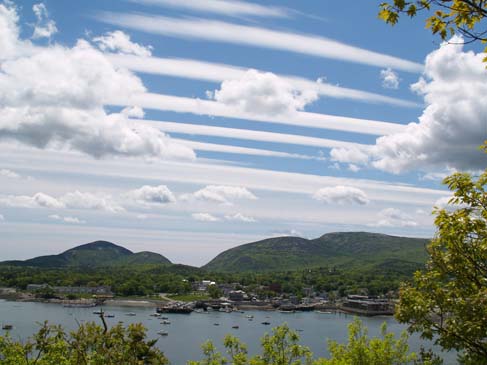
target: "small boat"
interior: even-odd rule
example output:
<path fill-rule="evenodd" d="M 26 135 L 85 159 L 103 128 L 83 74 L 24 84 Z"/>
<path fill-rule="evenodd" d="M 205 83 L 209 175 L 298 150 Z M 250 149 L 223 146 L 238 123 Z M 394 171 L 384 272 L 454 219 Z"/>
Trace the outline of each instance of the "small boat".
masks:
<path fill-rule="evenodd" d="M 239 329 L 239 326 L 237 325 L 232 326 L 233 329 Z"/>
<path fill-rule="evenodd" d="M 161 319 L 166 320 L 168 320 L 168 317 L 161 317 Z"/>
<path fill-rule="evenodd" d="M 136 314 L 132 312 L 130 312 L 125 314 L 128 316 L 136 316 Z"/>
<path fill-rule="evenodd" d="M 98 311 L 93 311 L 93 314 L 98 315 L 104 314 L 103 313 L 103 311 L 101 310 L 96 310 Z"/>
<path fill-rule="evenodd" d="M 157 333 L 161 336 L 167 336 L 168 334 L 168 332 L 166 331 L 158 331 Z"/>
<path fill-rule="evenodd" d="M 165 321 L 161 322 L 162 324 L 167 325 L 171 324 L 171 322 L 167 320 L 163 320 Z"/>
<path fill-rule="evenodd" d="M 221 324 L 218 323 L 214 323 L 214 326 L 219 326 Z"/>
<path fill-rule="evenodd" d="M 266 321 L 262 322 L 263 325 L 270 325 L 270 322 Z"/>
<path fill-rule="evenodd" d="M 113 314 L 107 314 L 106 317 L 109 318 L 113 318 L 116 316 Z"/>
<path fill-rule="evenodd" d="M 151 314 L 150 315 L 150 316 L 154 317 L 158 317 L 161 315 L 158 313 L 153 313 Z"/>
<path fill-rule="evenodd" d="M 13 329 L 13 325 L 10 324 L 6 324 L 2 326 L 2 330 L 9 330 Z"/>
<path fill-rule="evenodd" d="M 253 315 L 246 315 L 246 318 L 251 319 L 255 318 L 254 317 Z"/>

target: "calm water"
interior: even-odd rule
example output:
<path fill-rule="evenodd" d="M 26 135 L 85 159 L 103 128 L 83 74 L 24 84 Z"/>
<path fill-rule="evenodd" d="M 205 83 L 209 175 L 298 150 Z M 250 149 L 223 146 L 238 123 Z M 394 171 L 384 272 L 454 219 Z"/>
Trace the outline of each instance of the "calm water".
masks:
<path fill-rule="evenodd" d="M 300 330 L 301 343 L 310 347 L 316 357 L 328 355 L 326 348 L 326 339 L 332 339 L 344 343 L 347 339 L 347 324 L 353 320 L 353 316 L 342 314 L 325 314 L 313 312 L 299 313 L 289 313 L 254 311 L 247 311 L 243 313 L 230 313 L 210 312 L 206 314 L 193 313 L 189 315 L 165 314 L 172 324 L 166 325 L 160 324 L 161 320 L 150 316 L 155 310 L 150 308 L 116 307 L 104 306 L 106 314 L 114 314 L 115 318 L 107 318 L 107 322 L 112 325 L 120 321 L 126 323 L 142 322 L 148 329 L 148 335 L 152 338 L 159 338 L 157 345 L 163 350 L 173 365 L 183 365 L 189 360 L 201 359 L 200 345 L 209 338 L 220 345 L 225 335 L 230 333 L 239 337 L 248 347 L 250 353 L 256 353 L 259 348 L 259 339 L 272 328 L 285 322 L 293 329 Z M 60 324 L 69 329 L 76 329 L 77 322 L 90 321 L 99 321 L 98 317 L 92 313 L 94 308 L 65 308 L 56 304 L 7 302 L 0 300 L 0 324 L 10 323 L 14 325 L 11 335 L 15 338 L 25 339 L 34 333 L 42 321 L 47 320 L 53 324 Z M 386 322 L 389 330 L 399 335 L 405 328 L 391 317 L 360 318 L 368 328 L 370 336 L 379 335 L 381 323 Z M 418 350 L 422 342 L 416 337 L 411 337 L 410 348 L 414 351 Z M 444 354 L 445 364 L 456 364 L 454 354 Z M 156 333 L 161 330 L 169 331 L 169 335 L 162 337 Z M 247 320 L 246 315 L 254 315 L 253 321 Z M 126 316 L 128 312 L 136 313 L 136 317 Z M 266 326 L 260 323 L 267 320 L 272 325 Z M 232 329 L 233 325 L 238 325 L 240 329 Z"/>

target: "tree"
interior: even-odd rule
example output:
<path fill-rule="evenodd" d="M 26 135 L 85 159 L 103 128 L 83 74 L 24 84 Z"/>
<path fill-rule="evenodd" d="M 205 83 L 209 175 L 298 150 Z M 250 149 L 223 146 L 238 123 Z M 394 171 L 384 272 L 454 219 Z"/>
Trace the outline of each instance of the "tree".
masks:
<path fill-rule="evenodd" d="M 460 361 L 466 364 L 487 365 L 487 195 L 485 189 L 487 182 L 487 169 L 476 180 L 466 173 L 457 173 L 443 180 L 454 193 L 450 202 L 456 209 L 437 209 L 435 223 L 437 227 L 437 233 L 428 248 L 429 259 L 425 270 L 416 273 L 412 283 L 403 285 L 400 291 L 400 301 L 396 311 L 396 317 L 401 322 L 409 324 L 410 331 L 419 332 L 423 338 L 432 339 L 446 350 L 454 349 L 460 352 Z"/>
<path fill-rule="evenodd" d="M 0 363 L 6 365 L 143 365 L 167 365 L 168 361 L 162 352 L 154 347 L 156 340 L 146 340 L 146 329 L 140 324 L 133 324 L 124 329 L 120 324 L 109 329 L 105 329 L 93 323 L 81 324 L 77 331 L 68 334 L 59 326 L 51 326 L 46 322 L 34 337 L 25 343 L 14 341 L 8 334 L 0 337 Z"/>
<path fill-rule="evenodd" d="M 216 299 L 222 296 L 223 294 L 223 293 L 218 287 L 216 284 L 213 284 L 208 286 L 208 294 L 209 294 L 211 298 Z"/>
<path fill-rule="evenodd" d="M 379 17 L 389 24 L 394 25 L 398 22 L 401 14 L 406 14 L 407 16 L 414 17 L 420 12 L 424 11 L 433 13 L 426 21 L 426 27 L 430 29 L 433 34 L 439 34 L 442 39 L 445 40 L 456 32 L 460 33 L 468 43 L 479 41 L 483 43 L 487 43 L 487 2 L 484 0 L 415 0 L 411 1 L 401 0 L 393 0 L 392 4 L 385 2 L 380 5 Z"/>
<path fill-rule="evenodd" d="M 366 329 L 360 320 L 356 319 L 349 325 L 349 336 L 347 345 L 339 344 L 335 341 L 329 341 L 328 343 L 331 359 L 321 359 L 315 362 L 314 365 L 378 365 L 393 364 L 397 365 L 408 364 L 417 359 L 415 353 L 409 353 L 408 340 L 408 335 L 404 332 L 397 341 L 393 333 L 387 333 L 387 327 L 384 322 L 381 328 L 381 332 L 382 338 L 369 338 Z"/>
<path fill-rule="evenodd" d="M 227 336 L 224 341 L 224 345 L 227 351 L 228 358 L 218 352 L 212 342 L 208 341 L 202 347 L 205 358 L 200 361 L 193 361 L 187 364 L 192 365 L 222 365 L 226 364 L 241 365 L 403 365 L 410 364 L 418 358 L 415 354 L 409 352 L 407 342 L 408 338 L 407 333 L 403 333 L 400 338 L 396 340 L 393 334 L 387 332 L 386 324 L 382 328 L 382 338 L 375 338 L 371 339 L 367 336 L 367 332 L 360 320 L 356 319 L 349 325 L 349 344 L 341 345 L 333 341 L 329 342 L 331 358 L 327 359 L 323 358 L 313 360 L 310 349 L 299 344 L 299 336 L 285 324 L 273 329 L 272 334 L 266 334 L 261 341 L 262 353 L 251 358 L 247 356 L 246 346 L 233 336 Z M 442 363 L 432 359 L 429 353 L 424 353 L 424 360 L 420 360 L 414 364 L 431 365 L 437 365 Z"/>

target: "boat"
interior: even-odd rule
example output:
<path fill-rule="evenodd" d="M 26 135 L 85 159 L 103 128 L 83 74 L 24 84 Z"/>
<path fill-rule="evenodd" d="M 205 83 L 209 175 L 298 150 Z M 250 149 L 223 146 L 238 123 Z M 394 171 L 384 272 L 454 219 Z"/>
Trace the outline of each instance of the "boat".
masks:
<path fill-rule="evenodd" d="M 102 310 L 99 310 L 91 312 L 96 315 L 102 315 L 103 313 L 103 311 Z"/>
<path fill-rule="evenodd" d="M 130 312 L 125 314 L 128 316 L 136 316 L 136 314 L 132 312 Z"/>
<path fill-rule="evenodd" d="M 167 325 L 171 324 L 171 322 L 167 320 L 163 320 L 165 321 L 161 322 L 162 324 Z"/>
<path fill-rule="evenodd" d="M 246 315 L 246 318 L 251 319 L 255 318 L 254 317 L 253 315 Z"/>
<path fill-rule="evenodd" d="M 153 313 L 151 314 L 150 315 L 150 316 L 155 317 L 159 317 L 160 315 L 160 313 Z"/>
<path fill-rule="evenodd" d="M 164 320 L 168 320 L 170 318 L 166 317 L 159 317 Z"/>
<path fill-rule="evenodd" d="M 239 326 L 237 325 L 232 326 L 233 329 L 239 329 Z"/>
<path fill-rule="evenodd" d="M 161 331 L 156 332 L 161 336 L 167 336 L 168 334 L 168 332 L 166 331 L 161 330 Z"/>
<path fill-rule="evenodd" d="M 116 316 L 113 314 L 107 314 L 106 317 L 109 318 L 113 318 Z"/>
<path fill-rule="evenodd" d="M 262 322 L 263 325 L 270 325 L 270 322 L 266 321 Z"/>
<path fill-rule="evenodd" d="M 219 323 L 214 323 L 214 326 L 219 326 Z"/>
<path fill-rule="evenodd" d="M 2 326 L 2 330 L 9 330 L 13 329 L 13 325 L 10 324 L 6 324 Z"/>
<path fill-rule="evenodd" d="M 189 314 L 194 310 L 190 307 L 188 306 L 184 306 L 170 305 L 172 306 L 159 307 L 156 309 L 157 313 L 166 313 L 185 314 Z"/>
<path fill-rule="evenodd" d="M 96 306 L 96 303 L 66 303 L 62 305 L 64 306 L 62 307 L 69 308 L 91 308 Z"/>

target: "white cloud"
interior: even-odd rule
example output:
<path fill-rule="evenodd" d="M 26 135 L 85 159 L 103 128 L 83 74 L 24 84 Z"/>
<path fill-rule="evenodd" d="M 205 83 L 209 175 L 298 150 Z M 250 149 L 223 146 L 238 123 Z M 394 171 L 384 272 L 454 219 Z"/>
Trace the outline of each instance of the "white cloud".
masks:
<path fill-rule="evenodd" d="M 234 0 L 230 1 L 226 0 L 193 0 L 189 1 L 169 0 L 130 0 L 130 1 L 143 4 L 164 6 L 174 8 L 179 8 L 187 10 L 231 16 L 248 16 L 271 17 L 288 17 L 288 11 L 283 8 L 272 6 L 264 6 L 256 3 Z"/>
<path fill-rule="evenodd" d="M 0 61 L 16 55 L 19 51 L 21 45 L 18 38 L 19 37 L 18 18 L 17 12 L 15 7 L 13 4 L 9 4 L 9 6 L 0 3 L 0 48 L 3 52 L 0 52 Z"/>
<path fill-rule="evenodd" d="M 226 80 L 239 79 L 243 77 L 248 70 L 248 68 L 224 64 L 206 62 L 192 59 L 182 59 L 150 57 L 141 57 L 130 55 L 113 54 L 108 56 L 115 65 L 137 72 L 152 74 L 162 75 L 215 82 L 221 83 Z M 276 75 L 281 79 L 292 85 L 295 90 L 315 90 L 320 95 L 341 99 L 349 99 L 364 102 L 387 104 L 404 107 L 418 107 L 417 103 L 410 101 L 379 94 L 353 89 L 331 84 L 326 82 L 322 78 L 316 81 L 295 76 L 283 75 Z M 263 73 L 266 71 L 258 71 Z"/>
<path fill-rule="evenodd" d="M 95 194 L 87 192 L 74 191 L 65 194 L 57 198 L 47 194 L 39 192 L 31 196 L 25 195 L 0 195 L 0 205 L 12 207 L 29 208 L 67 209 L 90 209 L 106 211 L 113 213 L 118 213 L 124 211 L 125 209 L 115 202 L 111 196 L 112 195 L 101 193 Z"/>
<path fill-rule="evenodd" d="M 331 160 L 343 163 L 363 164 L 367 164 L 369 157 L 367 153 L 369 148 L 368 146 L 360 145 L 352 145 L 348 146 L 344 145 L 343 147 L 335 147 L 330 150 L 330 154 Z"/>
<path fill-rule="evenodd" d="M 445 196 L 440 198 L 435 201 L 434 206 L 435 207 L 440 209 L 444 209 L 450 211 L 452 211 L 468 207 L 468 205 L 464 203 L 451 203 L 450 200 L 455 197 L 452 195 L 449 196 Z"/>
<path fill-rule="evenodd" d="M 220 221 L 221 219 L 211 214 L 207 213 L 194 213 L 191 215 L 194 220 L 205 222 L 213 222 Z"/>
<path fill-rule="evenodd" d="M 143 46 L 137 43 L 132 42 L 129 35 L 119 30 L 111 32 L 107 32 L 105 35 L 93 38 L 93 42 L 103 51 L 114 52 L 129 55 L 134 55 L 144 57 L 150 57 L 152 53 L 152 46 Z"/>
<path fill-rule="evenodd" d="M 434 204 L 434 206 L 440 208 L 440 209 L 444 209 L 451 206 L 452 205 L 448 202 L 452 199 L 452 196 L 447 196 L 449 197 L 442 197 L 436 200 Z"/>
<path fill-rule="evenodd" d="M 415 169 L 425 170 L 451 168 L 462 170 L 481 170 L 487 165 L 487 155 L 478 148 L 485 141 L 487 126 L 487 73 L 483 61 L 485 54 L 463 51 L 462 39 L 454 37 L 449 44 L 445 43 L 427 56 L 424 77 L 412 86 L 413 90 L 424 96 L 426 107 L 419 119 L 419 123 L 410 123 L 404 131 L 377 138 L 376 146 L 372 149 L 373 159 L 372 165 L 381 170 L 399 173 Z"/>
<path fill-rule="evenodd" d="M 328 204 L 332 203 L 341 204 L 355 204 L 364 205 L 369 203 L 369 200 L 365 192 L 360 189 L 354 187 L 348 186 L 339 186 L 341 185 L 333 187 L 327 187 L 319 189 L 313 196 L 314 199 Z"/>
<path fill-rule="evenodd" d="M 353 172 L 357 172 L 361 170 L 360 167 L 354 164 L 349 164 L 348 166 L 348 170 Z"/>
<path fill-rule="evenodd" d="M 34 29 L 32 37 L 33 39 L 46 38 L 50 38 L 53 34 L 57 33 L 58 30 L 54 21 L 49 19 L 49 15 L 48 11 L 46 7 L 43 3 L 37 3 L 39 4 L 34 4 L 32 8 L 37 20 Z"/>
<path fill-rule="evenodd" d="M 172 203 L 176 201 L 176 199 L 174 195 L 168 187 L 164 185 L 154 186 L 145 185 L 140 188 L 132 191 L 127 194 L 129 197 L 133 198 L 136 202 L 141 203 L 163 204 Z"/>
<path fill-rule="evenodd" d="M 225 215 L 225 219 L 229 221 L 238 221 L 250 223 L 256 222 L 256 221 L 253 217 L 245 215 L 241 213 L 234 213 L 236 214 L 229 215 Z"/>
<path fill-rule="evenodd" d="M 0 196 L 0 204 L 6 206 L 13 207 L 30 208 L 34 208 L 39 207 L 53 209 L 60 209 L 65 208 L 65 204 L 60 200 L 49 195 L 39 192 L 32 196 L 22 195 L 8 195 Z"/>
<path fill-rule="evenodd" d="M 76 217 L 66 216 L 62 216 L 55 214 L 52 215 L 49 215 L 48 218 L 55 220 L 61 221 L 66 223 L 77 224 L 84 224 L 87 222 Z"/>
<path fill-rule="evenodd" d="M 134 107 L 127 107 L 122 110 L 121 113 L 122 114 L 128 118 L 135 118 L 140 119 L 144 118 L 145 114 L 144 110 L 141 108 L 137 106 L 132 106 Z"/>
<path fill-rule="evenodd" d="M 76 209 L 91 209 L 105 211 L 112 213 L 120 213 L 126 210 L 116 202 L 114 200 L 111 195 L 102 193 L 94 194 L 95 193 L 85 192 L 76 191 L 74 192 L 67 193 L 60 198 L 66 207 Z"/>
<path fill-rule="evenodd" d="M 405 129 L 404 125 L 396 123 L 325 114 L 306 112 L 300 111 L 287 115 L 284 119 L 282 115 L 258 114 L 249 112 L 245 112 L 237 108 L 214 101 L 195 98 L 182 97 L 163 94 L 145 93 L 143 94 L 136 94 L 128 99 L 114 98 L 111 103 L 118 106 L 134 105 L 138 105 L 143 108 L 148 109 L 171 111 L 181 113 L 190 113 L 198 115 L 207 115 L 241 119 L 266 123 L 273 123 L 303 127 L 307 127 L 336 130 L 374 135 L 383 135 L 401 132 Z"/>
<path fill-rule="evenodd" d="M 128 120 L 123 114 L 117 113 L 106 114 L 105 105 L 110 104 L 112 98 L 128 99 L 133 94 L 141 93 L 146 90 L 140 79 L 127 70 L 113 65 L 106 56 L 84 40 L 79 40 L 74 47 L 68 48 L 57 45 L 33 48 L 28 41 L 24 41 L 18 38 L 18 18 L 15 8 L 0 4 L 0 47 L 7 47 L 0 57 L 0 113 L 2 117 L 0 121 L 0 139 L 11 139 L 41 148 L 69 148 L 97 157 L 109 155 L 142 156 L 193 159 L 195 154 L 190 148 L 173 142 L 162 132 L 146 126 L 140 126 Z M 25 49 L 30 47 L 30 53 L 26 54 Z"/>
<path fill-rule="evenodd" d="M 231 204 L 237 200 L 256 200 L 257 198 L 254 194 L 244 187 L 235 186 L 215 185 L 209 185 L 191 194 L 185 194 L 181 196 L 181 200 L 196 200 L 222 204 Z"/>
<path fill-rule="evenodd" d="M 453 174 L 453 173 L 457 172 L 457 170 L 452 168 L 447 168 L 442 172 L 428 172 L 421 176 L 420 177 L 421 180 L 440 181 L 441 181 L 446 177 Z"/>
<path fill-rule="evenodd" d="M 378 213 L 379 221 L 375 223 L 368 225 L 374 227 L 414 227 L 418 225 L 412 218 L 411 216 L 405 213 L 398 209 L 394 208 L 387 208 L 382 210 Z"/>
<path fill-rule="evenodd" d="M 194 150 L 210 151 L 234 154 L 241 154 L 261 156 L 274 157 L 298 159 L 313 160 L 323 161 L 325 158 L 318 156 L 314 156 L 291 153 L 262 149 L 250 148 L 230 145 L 224 144 L 218 144 L 198 142 L 184 139 L 174 138 L 173 140 L 178 143 L 185 145 Z M 229 137 L 226 135 L 222 137 Z M 165 128 L 161 128 L 162 130 Z"/>
<path fill-rule="evenodd" d="M 6 177 L 8 178 L 17 179 L 21 177 L 20 175 L 13 171 L 8 169 L 0 169 L 0 176 Z"/>
<path fill-rule="evenodd" d="M 380 75 L 382 82 L 382 87 L 388 89 L 398 89 L 399 87 L 400 79 L 397 73 L 392 70 L 391 68 L 387 68 L 380 71 Z"/>
<path fill-rule="evenodd" d="M 288 115 L 294 113 L 299 110 L 303 110 L 306 105 L 314 101 L 318 98 L 316 88 L 312 88 L 305 90 L 297 90 L 288 82 L 269 72 L 264 73 L 250 68 L 240 79 L 232 79 L 223 81 L 219 90 L 216 90 L 209 94 L 213 99 L 225 105 L 236 108 L 245 113 L 268 115 Z"/>
<path fill-rule="evenodd" d="M 288 230 L 280 230 L 272 232 L 271 235 L 274 237 L 290 236 L 293 237 L 303 237 L 303 234 L 299 231 L 295 229 L 290 229 Z"/>
<path fill-rule="evenodd" d="M 356 156 L 358 162 L 362 161 L 362 155 L 365 156 L 365 161 L 368 157 L 364 152 L 369 146 L 354 143 L 322 138 L 312 137 L 299 135 L 260 131 L 232 128 L 220 127 L 173 122 L 144 120 L 139 122 L 139 124 L 145 124 L 151 127 L 158 128 L 165 132 L 195 135 L 201 135 L 250 140 L 266 142 L 280 143 L 329 148 L 333 148 L 337 150 L 336 159 L 340 159 L 342 149 L 345 153 L 344 162 L 349 162 L 345 158 L 350 152 L 351 156 Z M 357 150 L 360 155 L 355 155 Z"/>
<path fill-rule="evenodd" d="M 152 16 L 136 14 L 104 12 L 99 15 L 98 19 L 109 24 L 126 27 L 142 31 L 176 37 L 203 39 L 227 43 L 250 45 L 258 47 L 283 50 L 325 58 L 337 59 L 351 62 L 391 68 L 412 72 L 421 72 L 424 67 L 420 64 L 395 57 L 352 46 L 326 38 L 312 35 L 304 35 L 261 28 L 203 19 L 179 19 L 160 16 Z"/>

